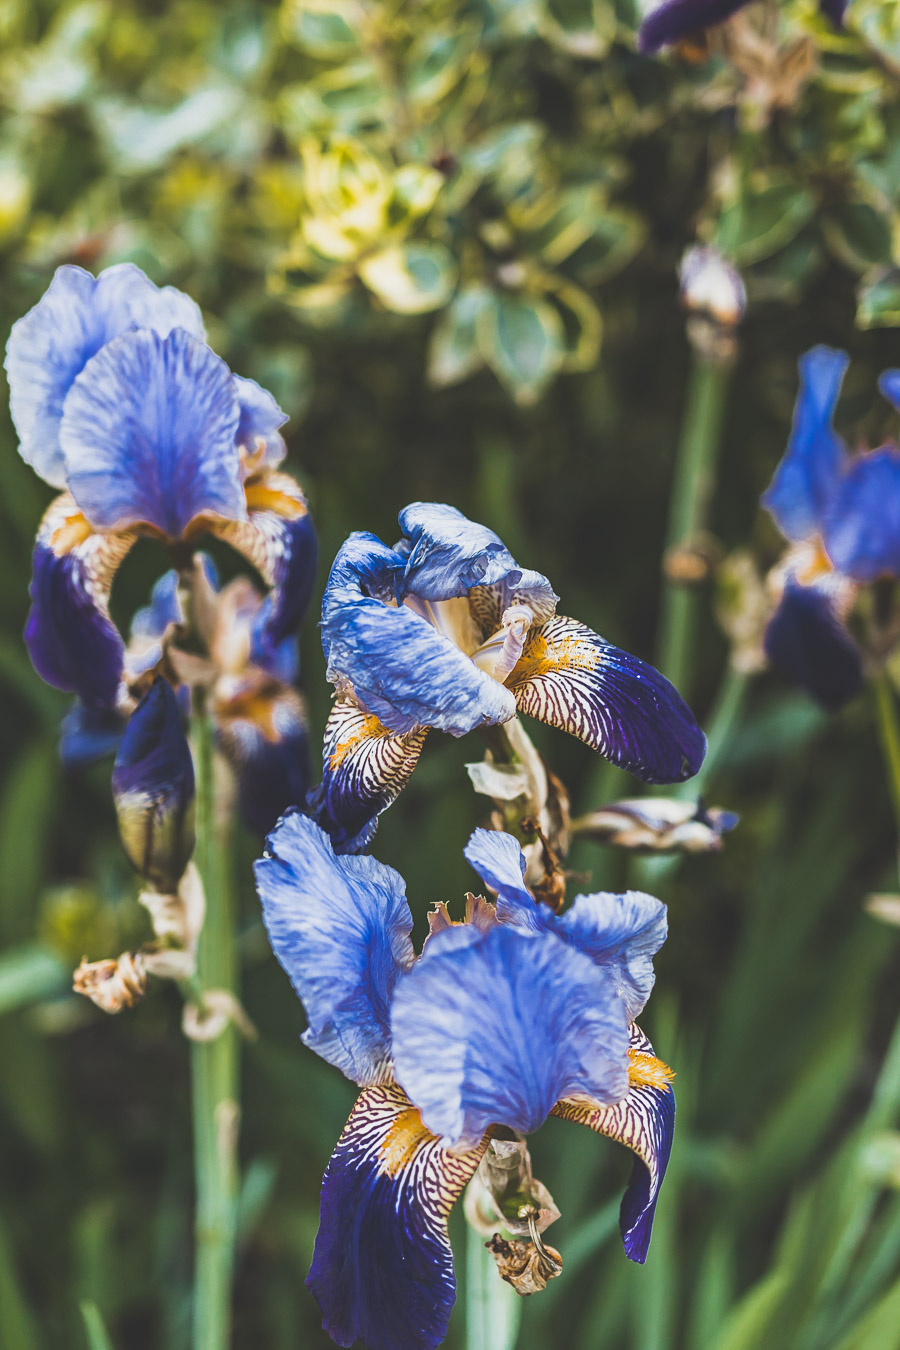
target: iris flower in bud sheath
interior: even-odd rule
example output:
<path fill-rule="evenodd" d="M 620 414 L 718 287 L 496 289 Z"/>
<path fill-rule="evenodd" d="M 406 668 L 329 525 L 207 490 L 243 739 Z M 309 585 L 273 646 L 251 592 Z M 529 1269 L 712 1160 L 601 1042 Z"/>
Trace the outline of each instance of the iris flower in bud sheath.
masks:
<path fill-rule="evenodd" d="M 638 34 L 639 49 L 646 53 L 654 53 L 664 46 L 671 45 L 725 21 L 740 10 L 746 7 L 750 0 L 661 0 L 652 0 L 644 9 L 645 15 Z M 819 9 L 837 27 L 842 26 L 848 0 L 819 0 Z"/>
<path fill-rule="evenodd" d="M 193 851 L 194 771 L 182 715 L 174 690 L 165 679 L 157 678 L 130 718 L 119 745 L 112 776 L 112 788 L 123 845 L 134 867 L 162 893 L 173 893 Z"/>
<path fill-rule="evenodd" d="M 310 809 L 342 852 L 362 851 L 371 842 L 378 814 L 394 801 L 414 769 L 429 727 L 460 736 L 478 727 L 506 722 L 520 712 L 570 732 L 625 770 L 648 782 L 676 782 L 696 774 L 705 754 L 705 737 L 677 691 L 655 668 L 605 641 L 584 624 L 556 613 L 558 599 L 545 576 L 519 567 L 498 536 L 448 505 L 416 503 L 400 512 L 401 541 L 389 549 L 374 534 L 353 533 L 338 552 L 327 584 L 322 611 L 323 648 L 338 696 L 326 729 L 323 782 L 311 798 Z"/>
<path fill-rule="evenodd" d="M 452 924 L 443 905 L 436 908 L 422 955 L 417 959 L 410 938 L 412 919 L 400 875 L 368 856 L 336 855 L 326 833 L 297 812 L 279 821 L 255 872 L 270 942 L 305 1006 L 309 1024 L 303 1041 L 363 1089 L 324 1174 L 319 1234 L 307 1283 L 320 1304 L 325 1330 L 343 1347 L 359 1339 L 372 1350 L 433 1350 L 445 1336 L 456 1291 L 447 1215 L 481 1160 L 494 1126 L 521 1134 L 536 1130 L 551 1112 L 625 1144 L 637 1154 L 620 1221 L 627 1255 L 638 1263 L 646 1258 L 656 1201 L 670 1151 L 674 1122 L 672 1076 L 635 1024 L 653 983 L 652 958 L 666 937 L 666 907 L 648 896 L 599 894 L 579 897 L 561 917 L 538 905 L 524 885 L 524 858 L 512 836 L 480 830 L 473 835 L 465 854 L 498 896 L 496 906 L 480 899 L 471 906 L 471 922 Z"/>
<path fill-rule="evenodd" d="M 23 457 L 48 482 L 62 491 L 45 513 L 36 541 L 26 642 L 36 669 L 49 684 L 77 693 L 86 705 L 109 706 L 116 702 L 122 675 L 123 642 L 108 614 L 109 592 L 117 567 L 140 535 L 149 535 L 171 545 L 208 531 L 225 539 L 252 562 L 272 589 L 258 636 L 260 659 L 297 627 L 309 598 L 315 561 L 315 538 L 300 485 L 277 469 L 286 449 L 279 429 L 286 419 L 271 395 L 252 381 L 238 377 L 206 346 L 200 313 L 191 299 L 172 288 L 157 289 L 136 266 L 124 264 L 108 268 L 97 279 L 76 266 L 61 266 L 39 304 L 13 326 L 5 355 L 11 407 Z"/>
<path fill-rule="evenodd" d="M 763 501 L 791 545 L 774 577 L 781 597 L 765 633 L 765 652 L 771 663 L 828 709 L 837 709 L 858 693 L 863 681 L 862 655 L 844 623 L 863 584 L 900 575 L 900 447 L 891 442 L 875 450 L 851 455 L 831 423 L 848 361 L 846 353 L 821 346 L 806 353 L 800 360 L 800 387 L 789 445 Z M 879 390 L 900 410 L 900 370 L 888 370 L 880 377 Z"/>

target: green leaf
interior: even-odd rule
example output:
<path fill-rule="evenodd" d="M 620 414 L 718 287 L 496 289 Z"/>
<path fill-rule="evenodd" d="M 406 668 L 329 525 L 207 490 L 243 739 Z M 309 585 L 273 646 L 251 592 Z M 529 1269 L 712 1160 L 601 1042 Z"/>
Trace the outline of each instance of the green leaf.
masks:
<path fill-rule="evenodd" d="M 616 16 L 612 5 L 600 0 L 545 0 L 541 28 L 548 41 L 564 52 L 575 57 L 597 59 L 605 55 L 615 34 Z"/>
<path fill-rule="evenodd" d="M 14 1260 L 14 1255 L 4 1226 L 0 1221 L 0 1307 L 2 1311 L 2 1324 L 0 1328 L 0 1344 L 12 1350 L 38 1350 L 40 1343 L 36 1322 L 22 1292 Z"/>
<path fill-rule="evenodd" d="M 858 326 L 864 329 L 879 327 L 900 327 L 900 268 L 891 268 L 878 272 L 861 286 L 858 294 L 856 322 Z"/>
<path fill-rule="evenodd" d="M 443 387 L 457 383 L 467 378 L 484 365 L 484 360 L 478 344 L 477 327 L 479 314 L 491 303 L 491 293 L 483 286 L 471 286 L 460 291 L 437 321 L 431 336 L 428 358 L 428 378 L 434 386 Z"/>
<path fill-rule="evenodd" d="M 511 295 L 495 296 L 479 315 L 477 321 L 478 342 L 484 359 L 516 402 L 524 406 L 531 406 L 539 400 L 561 367 L 566 349 L 564 326 L 558 312 L 548 301 Z"/>
<path fill-rule="evenodd" d="M 716 240 L 719 247 L 739 265 L 747 265 L 765 258 L 782 248 L 794 238 L 815 213 L 816 199 L 811 191 L 790 179 L 778 179 L 774 175 L 765 181 L 753 180 L 747 183 L 743 197 L 725 209 L 720 219 Z"/>
<path fill-rule="evenodd" d="M 348 0 L 287 0 L 281 10 L 281 28 L 286 39 L 315 57 L 341 59 L 357 51 L 359 47 L 357 32 L 361 15 Z"/>
<path fill-rule="evenodd" d="M 85 1300 L 80 1303 L 80 1310 L 84 1325 L 89 1350 L 115 1350 L 106 1329 L 100 1310 L 94 1302 L 89 1300 Z"/>
<path fill-rule="evenodd" d="M 828 213 L 822 224 L 823 235 L 831 251 L 854 272 L 863 273 L 877 265 L 887 266 L 893 261 L 891 219 L 871 203 L 862 201 L 844 201 Z"/>
<path fill-rule="evenodd" d="M 456 263 L 449 251 L 442 244 L 412 242 L 390 248 L 365 258 L 358 267 L 360 278 L 388 309 L 400 314 L 420 314 L 439 308 L 446 304 L 453 292 L 457 276 Z"/>
<path fill-rule="evenodd" d="M 837 1346 L 835 1350 L 897 1350 L 900 1345 L 900 1280 L 897 1280 L 875 1306 Z"/>
<path fill-rule="evenodd" d="M 0 1016 L 63 991 L 69 983 L 70 973 L 55 954 L 42 947 L 30 945 L 6 950 L 0 954 Z"/>

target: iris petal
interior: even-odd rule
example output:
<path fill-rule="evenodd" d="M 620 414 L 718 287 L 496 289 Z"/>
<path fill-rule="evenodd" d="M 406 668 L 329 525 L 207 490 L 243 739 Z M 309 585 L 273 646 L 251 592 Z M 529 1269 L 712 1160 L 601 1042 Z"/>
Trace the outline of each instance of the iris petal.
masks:
<path fill-rule="evenodd" d="M 671 45 L 683 39 L 724 21 L 744 6 L 749 0 L 664 0 L 644 18 L 639 31 L 638 44 L 641 51 L 647 53 L 655 52 L 665 45 Z"/>
<path fill-rule="evenodd" d="M 271 589 L 254 623 L 251 656 L 252 661 L 277 676 L 281 667 L 281 647 L 286 639 L 295 635 L 308 606 L 315 580 L 318 547 L 315 531 L 304 493 L 298 483 L 287 474 L 266 471 L 246 482 L 245 497 L 248 513 L 246 519 L 214 519 L 208 522 L 210 532 L 223 539 L 250 561 Z"/>
<path fill-rule="evenodd" d="M 819 345 L 805 354 L 799 361 L 800 385 L 788 447 L 762 500 L 787 538 L 796 541 L 808 539 L 820 531 L 828 507 L 845 465 L 846 455 L 842 440 L 833 429 L 832 419 L 849 358 L 845 352 Z"/>
<path fill-rule="evenodd" d="M 174 327 L 181 327 L 202 340 L 205 335 L 199 309 L 189 297 L 171 287 L 159 289 L 133 264 L 120 264 L 105 269 L 96 279 L 78 266 L 60 266 L 42 300 L 14 325 L 7 345 L 6 366 L 10 388 L 10 405 L 23 457 L 47 481 L 60 489 L 66 486 L 66 465 L 59 441 L 59 427 L 66 395 L 85 364 L 109 341 L 136 327 L 151 328 L 164 338 Z"/>
<path fill-rule="evenodd" d="M 447 1224 L 449 1212 L 476 1169 L 484 1151 L 484 1143 L 462 1155 L 449 1154 L 423 1126 L 419 1114 L 399 1087 L 393 1084 L 368 1088 L 361 1094 L 332 1156 L 323 1180 L 320 1225 L 307 1284 L 322 1310 L 324 1329 L 339 1346 L 351 1346 L 358 1338 L 371 1350 L 435 1350 L 446 1336 L 456 1288 Z"/>
<path fill-rule="evenodd" d="M 193 763 L 182 716 L 174 690 L 166 680 L 158 677 L 132 713 L 120 742 L 112 775 L 112 788 L 123 845 L 134 867 L 163 894 L 173 893 L 194 849 L 193 817 L 194 783 Z"/>
<path fill-rule="evenodd" d="M 205 512 L 238 520 L 246 516 L 236 437 L 239 413 L 233 378 L 226 365 L 202 343 L 179 328 L 164 339 L 145 329 L 114 339 L 91 359 L 76 379 L 66 399 L 60 431 L 70 490 L 87 518 L 98 528 L 116 529 L 139 523 L 150 524 L 172 539 L 180 538 L 193 518 Z"/>
<path fill-rule="evenodd" d="M 664 1083 L 658 1086 L 650 1084 L 632 1086 L 625 1097 L 615 1105 L 605 1106 L 576 1099 L 561 1100 L 552 1114 L 587 1125 L 596 1132 L 624 1144 L 636 1155 L 631 1177 L 620 1209 L 620 1225 L 626 1254 L 631 1260 L 643 1264 L 649 1247 L 655 1210 L 670 1155 L 675 1122 L 675 1096 L 670 1084 Z M 653 1046 L 636 1025 L 631 1027 L 631 1053 L 638 1057 L 654 1057 Z"/>
<path fill-rule="evenodd" d="M 310 808 L 315 819 L 329 833 L 336 853 L 358 853 L 369 846 L 375 834 L 378 816 L 391 805 L 405 786 L 417 763 L 427 732 L 423 727 L 394 736 L 374 717 L 362 711 L 351 701 L 338 699 L 333 706 L 325 731 L 323 781 L 311 797 Z"/>
<path fill-rule="evenodd" d="M 680 781 L 697 773 L 705 755 L 706 741 L 691 712 L 669 681 L 650 665 L 608 643 L 584 625 L 571 619 L 558 616 L 530 630 L 522 658 L 507 681 L 520 711 L 575 735 L 622 769 L 651 784 Z"/>
<path fill-rule="evenodd" d="M 474 1147 L 492 1123 L 527 1133 L 538 1127 L 559 1099 L 577 1092 L 605 1102 L 619 1101 L 627 1089 L 627 1031 L 623 1009 L 612 982 L 591 961 L 550 933 L 530 936 L 500 924 L 484 934 L 464 924 L 432 934 L 424 956 L 396 988 L 391 1014 L 395 1075 L 421 1110 L 426 1125 L 450 1147 Z"/>
<path fill-rule="evenodd" d="M 825 519 L 824 531 L 827 553 L 838 571 L 858 582 L 871 582 L 884 575 L 900 577 L 900 450 L 892 446 L 856 456 L 845 472 L 833 497 Z"/>
<path fill-rule="evenodd" d="M 124 657 L 129 680 L 135 680 L 155 667 L 162 658 L 165 637 L 176 627 L 184 623 L 185 618 L 178 587 L 178 572 L 171 568 L 154 584 L 149 605 L 143 607 L 137 611 L 132 621 L 129 644 Z"/>
<path fill-rule="evenodd" d="M 77 700 L 63 719 L 61 726 L 59 745 L 60 758 L 65 768 L 70 769 L 93 763 L 107 755 L 115 752 L 121 739 L 126 722 L 124 716 L 115 709 L 107 707 L 89 707 Z"/>
<path fill-rule="evenodd" d="M 370 857 L 335 857 L 327 837 L 312 820 L 298 813 L 284 817 L 268 838 L 266 855 L 255 864 L 256 881 L 271 945 L 303 1003 L 310 1023 L 303 1042 L 359 1084 L 371 1084 L 383 1078 L 390 1058 L 389 1006 L 398 977 L 415 959 L 410 939 L 412 920 L 401 876 Z"/>
<path fill-rule="evenodd" d="M 272 395 L 255 381 L 244 377 L 235 376 L 234 381 L 240 409 L 240 417 L 237 434 L 237 442 L 252 458 L 262 450 L 261 463 L 270 468 L 276 467 L 283 459 L 286 453 L 286 446 L 279 429 L 287 422 L 288 416 L 279 406 Z"/>
<path fill-rule="evenodd" d="M 833 597 L 823 590 L 788 580 L 780 603 L 765 630 L 764 645 L 767 658 L 786 678 L 806 691 L 827 710 L 836 711 L 857 695 L 863 686 L 862 660 L 857 645 L 835 611 Z"/>
<path fill-rule="evenodd" d="M 475 587 L 502 587 L 505 591 L 505 602 L 499 612 L 517 600 L 528 603 L 525 593 L 533 594 L 536 610 L 550 601 L 555 608 L 556 598 L 546 579 L 539 574 L 519 568 L 509 551 L 496 534 L 485 526 L 471 521 L 455 508 L 446 504 L 420 502 L 409 505 L 400 513 L 399 522 L 404 534 L 402 548 L 407 558 L 402 592 L 432 602 L 466 595 Z M 521 593 L 518 588 L 524 582 Z"/>
<path fill-rule="evenodd" d="M 498 893 L 497 916 L 500 921 L 530 932 L 550 932 L 563 939 L 611 974 L 630 1022 L 638 1015 L 647 1002 L 654 983 L 653 958 L 667 938 L 667 907 L 650 895 L 634 891 L 619 894 L 603 892 L 580 896 L 559 916 L 545 905 L 538 903 L 524 885 L 525 860 L 517 841 L 506 833 L 481 829 L 474 831 L 463 854 L 485 883 Z"/>
<path fill-rule="evenodd" d="M 50 505 L 39 528 L 33 559 L 33 574 L 30 590 L 32 602 L 25 629 L 25 642 L 36 671 L 48 684 L 77 694 L 88 707 L 115 705 L 123 670 L 124 644 L 108 613 L 109 593 L 116 570 L 136 540 L 137 531 L 108 534 L 94 533 L 70 496 L 64 493 Z"/>
<path fill-rule="evenodd" d="M 220 743 L 236 774 L 241 815 L 248 827 L 259 834 L 266 835 L 286 811 L 303 803 L 310 783 L 309 742 L 302 701 L 294 690 L 282 688 L 250 701 L 246 716 L 242 715 L 240 703 L 232 716 L 227 707 L 219 710 L 217 720 Z"/>

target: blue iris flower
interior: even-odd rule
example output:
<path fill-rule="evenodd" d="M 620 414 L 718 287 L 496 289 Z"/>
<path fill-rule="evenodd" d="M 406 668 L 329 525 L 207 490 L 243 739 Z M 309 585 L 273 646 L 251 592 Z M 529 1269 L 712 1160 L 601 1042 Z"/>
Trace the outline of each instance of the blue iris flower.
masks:
<path fill-rule="evenodd" d="M 636 1164 L 620 1212 L 626 1254 L 639 1263 L 646 1258 L 654 1210 L 671 1148 L 675 1107 L 671 1076 L 635 1023 L 653 987 L 652 958 L 666 937 L 666 907 L 643 893 L 581 895 L 561 917 L 538 905 L 524 884 L 524 857 L 512 836 L 480 830 L 471 837 L 465 856 L 497 897 L 496 905 L 475 901 L 470 923 L 452 924 L 442 905 L 431 916 L 431 934 L 417 959 L 411 941 L 412 920 L 401 876 L 369 856 L 336 855 L 328 837 L 312 820 L 296 812 L 279 822 L 255 871 L 271 946 L 304 1004 L 309 1023 L 303 1041 L 363 1089 L 328 1165 L 323 1182 L 320 1227 L 307 1283 L 320 1304 L 325 1330 L 343 1347 L 359 1338 L 372 1350 L 432 1350 L 444 1340 L 456 1290 L 446 1223 L 450 1209 L 479 1165 L 494 1125 L 526 1135 L 552 1114 L 578 1122 L 633 1149 Z"/>
<path fill-rule="evenodd" d="M 622 768 L 651 783 L 679 781 L 696 773 L 705 755 L 705 737 L 675 688 L 653 667 L 609 643 L 580 622 L 556 614 L 558 598 L 544 575 L 520 567 L 495 533 L 445 504 L 415 503 L 400 512 L 401 541 L 392 549 L 368 532 L 352 534 L 337 554 L 324 594 L 322 614 L 323 647 L 337 696 L 325 733 L 323 781 L 309 807 L 342 852 L 362 851 L 371 841 L 379 814 L 396 798 L 414 768 L 429 727 L 460 736 L 476 728 L 506 722 L 521 712 L 572 733 Z"/>
<path fill-rule="evenodd" d="M 37 671 L 49 684 L 77 693 L 86 705 L 106 708 L 116 704 L 123 672 L 123 642 L 109 616 L 109 593 L 117 567 L 139 536 L 150 535 L 172 546 L 207 531 L 223 538 L 250 559 L 273 590 L 257 637 L 262 660 L 297 626 L 310 596 L 315 562 L 315 538 L 303 493 L 295 482 L 276 468 L 286 452 L 280 429 L 286 418 L 270 394 L 251 381 L 236 377 L 208 346 L 195 302 L 171 287 L 159 289 L 137 268 L 124 263 L 104 270 L 97 279 L 76 266 L 61 266 L 39 304 L 13 326 L 5 354 L 12 413 L 24 459 L 49 483 L 62 490 L 41 522 L 35 550 L 26 643 Z"/>
<path fill-rule="evenodd" d="M 900 575 L 900 448 L 893 444 L 852 456 L 833 426 L 833 417 L 849 358 L 844 352 L 819 345 L 800 358 L 800 386 L 789 445 L 763 501 L 791 546 L 779 570 L 782 595 L 765 633 L 765 650 L 770 662 L 829 709 L 837 709 L 858 693 L 864 680 L 861 654 L 845 623 L 861 585 Z M 900 411 L 900 370 L 888 370 L 878 384 L 885 397 Z"/>
<path fill-rule="evenodd" d="M 663 0 L 651 8 L 644 18 L 639 31 L 638 40 L 640 51 L 654 53 L 664 46 L 673 44 L 723 22 L 746 6 L 751 0 Z M 848 0 L 819 0 L 819 8 L 836 27 L 842 27 Z"/>

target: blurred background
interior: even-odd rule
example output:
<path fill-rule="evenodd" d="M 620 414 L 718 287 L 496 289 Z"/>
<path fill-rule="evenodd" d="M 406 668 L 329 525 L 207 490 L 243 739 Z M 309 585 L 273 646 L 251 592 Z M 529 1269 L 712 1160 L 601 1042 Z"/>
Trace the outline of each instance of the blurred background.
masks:
<path fill-rule="evenodd" d="M 0 326 L 3 332 L 41 296 L 58 264 L 131 261 L 200 302 L 213 345 L 235 370 L 268 385 L 288 413 L 289 466 L 309 491 L 322 548 L 320 591 L 336 548 L 352 528 L 395 540 L 397 510 L 413 499 L 448 501 L 498 532 L 521 563 L 549 575 L 568 612 L 641 657 L 657 658 L 666 523 L 693 358 L 678 297 L 678 260 L 697 239 L 722 246 L 742 269 L 750 301 L 728 387 L 710 513 L 714 560 L 746 547 L 765 570 L 782 545 L 757 503 L 787 442 L 799 354 L 818 341 L 853 353 L 839 420 L 850 438 L 880 444 L 897 422 L 875 391 L 878 372 L 899 361 L 900 282 L 893 268 L 900 230 L 900 4 L 852 0 L 849 32 L 837 37 L 806 0 L 741 15 L 730 37 L 654 60 L 636 55 L 631 0 L 175 0 L 0 0 Z M 631 1161 L 623 1149 L 555 1120 L 533 1142 L 534 1164 L 564 1213 L 549 1237 L 567 1261 L 564 1276 L 524 1307 L 519 1346 L 596 1350 L 889 1350 L 900 1345 L 900 1139 L 893 1116 L 900 1067 L 881 1068 L 900 1005 L 896 931 L 862 910 L 867 892 L 896 888 L 896 840 L 869 694 L 831 718 L 767 672 L 741 684 L 704 793 L 742 818 L 720 853 L 659 867 L 582 842 L 570 860 L 595 889 L 643 885 L 669 903 L 671 928 L 644 1028 L 678 1073 L 679 1126 L 646 1268 L 623 1257 L 615 1217 Z M 67 776 L 57 758 L 58 726 L 69 702 L 39 682 L 21 644 L 33 535 L 51 492 L 21 463 L 7 412 L 0 413 L 0 945 L 0 1344 L 7 1350 L 67 1350 L 84 1345 L 78 1302 L 93 1299 L 120 1350 L 181 1350 L 189 1344 L 192 1200 L 188 1056 L 176 990 L 159 984 L 135 1010 L 110 1018 L 68 992 L 72 966 L 139 944 L 149 932 L 116 831 L 107 763 Z M 266 945 L 248 868 L 262 841 L 239 837 L 243 1000 L 261 1036 L 244 1050 L 241 1213 L 234 1347 L 327 1346 L 304 1283 L 316 1230 L 320 1176 L 353 1100 L 353 1087 L 299 1044 L 303 1012 Z M 472 792 L 463 767 L 482 747 L 434 736 L 409 787 L 382 822 L 373 852 L 406 876 L 420 940 L 432 901 L 458 901 L 474 882 L 460 849 L 489 806 Z M 536 727 L 534 737 L 580 813 L 639 790 L 573 739 Z M 699 589 L 699 622 L 684 665 L 683 692 L 707 724 L 730 666 L 711 581 Z M 167 563 L 147 541 L 130 555 L 115 585 L 114 614 L 124 625 Z M 330 701 L 313 608 L 301 639 L 314 761 Z M 461 1302 L 447 1344 L 466 1344 Z M 464 1288 L 462 1214 L 452 1228 Z"/>

